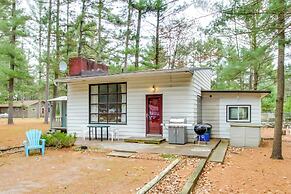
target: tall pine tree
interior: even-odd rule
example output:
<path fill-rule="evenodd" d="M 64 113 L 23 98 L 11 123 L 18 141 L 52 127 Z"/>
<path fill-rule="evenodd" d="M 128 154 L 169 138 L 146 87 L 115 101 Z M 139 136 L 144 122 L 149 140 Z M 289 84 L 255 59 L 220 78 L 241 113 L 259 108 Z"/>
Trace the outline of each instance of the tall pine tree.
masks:
<path fill-rule="evenodd" d="M 0 3 L 0 32 L 1 36 L 0 45 L 0 70 L 5 77 L 5 80 L 7 84 L 8 94 L 8 102 L 9 106 L 8 111 L 8 124 L 13 124 L 13 106 L 15 83 L 15 79 L 26 79 L 28 76 L 27 67 L 27 62 L 22 49 L 19 44 L 19 39 L 26 36 L 25 30 L 25 26 L 27 19 L 29 18 L 23 15 L 23 11 L 16 6 L 20 4 L 15 0 L 2 0 Z"/>

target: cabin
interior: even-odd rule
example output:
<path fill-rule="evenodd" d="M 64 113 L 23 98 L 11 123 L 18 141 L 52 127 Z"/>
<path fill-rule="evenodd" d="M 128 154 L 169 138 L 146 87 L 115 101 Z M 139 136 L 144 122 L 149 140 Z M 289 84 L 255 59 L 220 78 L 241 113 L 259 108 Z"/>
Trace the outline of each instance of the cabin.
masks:
<path fill-rule="evenodd" d="M 44 106 L 45 102 L 42 100 L 24 100 L 22 101 L 13 101 L 13 117 L 16 118 L 37 118 L 44 117 Z M 4 103 L 6 104 L 0 104 L 0 114 L 8 113 L 8 107 L 9 107 L 8 103 Z"/>
<path fill-rule="evenodd" d="M 50 131 L 54 132 L 58 130 L 62 132 L 67 132 L 67 96 L 62 96 L 47 100 L 50 104 L 50 110 L 52 110 L 49 115 L 50 117 Z M 53 103 L 55 103 L 55 106 L 53 106 Z M 53 112 L 55 113 L 53 116 Z"/>
<path fill-rule="evenodd" d="M 191 124 L 202 123 L 210 123 L 213 127 L 210 137 L 217 138 L 230 138 L 232 124 L 256 125 L 260 125 L 261 121 L 261 98 L 268 94 L 268 91 L 219 91 L 211 90 L 211 81 L 213 74 L 210 68 L 191 68 L 169 69 L 151 70 L 135 72 L 126 72 L 114 74 L 109 74 L 107 66 L 103 64 L 95 64 L 91 62 L 86 65 L 86 59 L 82 58 L 77 58 L 70 60 L 69 69 L 69 75 L 65 78 L 55 81 L 59 83 L 66 83 L 68 88 L 67 97 L 67 133 L 74 133 L 78 136 L 82 136 L 87 129 L 88 124 L 106 124 L 118 129 L 121 138 L 136 137 L 158 136 L 168 138 L 168 130 L 163 123 L 169 123 L 171 118 L 184 118 L 186 122 Z M 195 137 L 194 131 L 192 126 L 188 126 L 186 132 L 187 138 L 187 142 L 193 142 Z"/>

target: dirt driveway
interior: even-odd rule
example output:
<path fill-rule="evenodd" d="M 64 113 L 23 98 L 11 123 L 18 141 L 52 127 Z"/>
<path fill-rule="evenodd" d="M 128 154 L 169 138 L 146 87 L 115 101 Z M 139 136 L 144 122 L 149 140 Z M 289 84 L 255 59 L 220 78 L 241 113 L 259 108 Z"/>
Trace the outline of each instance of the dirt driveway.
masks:
<path fill-rule="evenodd" d="M 7 125 L 7 119 L 0 118 L 0 148 L 7 147 L 9 147 L 20 146 L 25 139 L 25 132 L 30 129 L 41 129 L 45 131 L 49 129 L 49 125 L 43 123 L 43 118 L 41 119 L 30 119 L 26 118 L 24 119 L 18 118 L 14 119 L 14 125 Z"/>
<path fill-rule="evenodd" d="M 83 153 L 70 150 L 47 150 L 45 156 L 34 155 L 26 158 L 23 153 L 14 154 L 0 158 L 0 192 L 9 193 L 135 193 L 137 188 L 141 187 L 159 173 L 166 166 L 168 162 L 164 160 L 156 160 L 136 159 L 132 158 L 128 159 L 112 157 L 107 157 L 105 153 L 87 152 Z"/>

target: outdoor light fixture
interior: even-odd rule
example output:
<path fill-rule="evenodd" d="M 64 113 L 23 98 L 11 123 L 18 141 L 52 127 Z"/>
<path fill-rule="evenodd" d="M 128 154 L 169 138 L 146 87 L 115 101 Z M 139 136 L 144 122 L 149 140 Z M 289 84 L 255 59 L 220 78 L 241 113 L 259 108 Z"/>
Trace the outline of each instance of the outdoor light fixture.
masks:
<path fill-rule="evenodd" d="M 157 89 L 154 84 L 152 87 L 152 92 L 156 92 L 156 88 Z"/>

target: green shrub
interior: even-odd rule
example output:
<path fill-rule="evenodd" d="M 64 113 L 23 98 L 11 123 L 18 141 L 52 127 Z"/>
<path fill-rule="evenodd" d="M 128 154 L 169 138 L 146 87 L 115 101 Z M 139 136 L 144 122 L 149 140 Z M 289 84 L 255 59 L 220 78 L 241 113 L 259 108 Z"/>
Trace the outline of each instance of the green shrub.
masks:
<path fill-rule="evenodd" d="M 46 134 L 42 135 L 42 138 L 46 140 L 46 146 L 49 147 L 54 147 L 58 148 L 69 147 L 73 146 L 76 140 L 76 136 L 74 135 L 67 134 L 60 132 L 56 132 L 52 134 Z"/>

